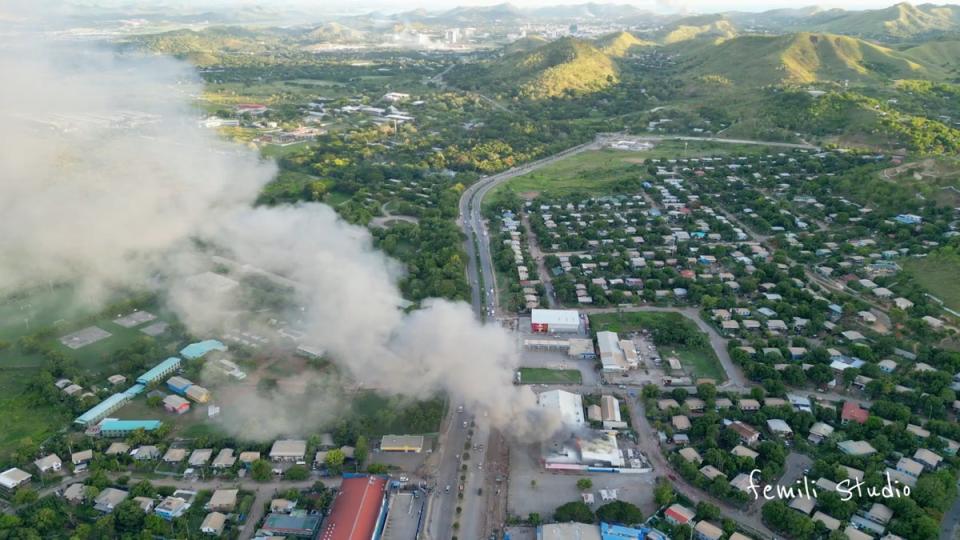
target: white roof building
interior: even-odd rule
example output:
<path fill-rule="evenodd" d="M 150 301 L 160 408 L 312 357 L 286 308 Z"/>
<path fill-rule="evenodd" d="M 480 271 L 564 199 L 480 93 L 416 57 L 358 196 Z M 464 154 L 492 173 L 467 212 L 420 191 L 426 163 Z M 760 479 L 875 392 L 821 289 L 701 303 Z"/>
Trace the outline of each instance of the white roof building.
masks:
<path fill-rule="evenodd" d="M 12 490 L 24 484 L 29 482 L 31 478 L 30 474 L 17 468 L 12 468 L 0 473 L 0 488 L 7 490 Z"/>
<path fill-rule="evenodd" d="M 565 427 L 574 429 L 582 427 L 585 423 L 582 399 L 581 395 L 561 390 L 553 390 L 538 394 L 538 405 L 543 408 L 555 410 L 559 415 Z"/>
<path fill-rule="evenodd" d="M 580 319 L 579 312 L 575 310 L 532 309 L 531 314 L 531 327 L 533 331 L 546 332 L 578 332 L 580 328 Z"/>

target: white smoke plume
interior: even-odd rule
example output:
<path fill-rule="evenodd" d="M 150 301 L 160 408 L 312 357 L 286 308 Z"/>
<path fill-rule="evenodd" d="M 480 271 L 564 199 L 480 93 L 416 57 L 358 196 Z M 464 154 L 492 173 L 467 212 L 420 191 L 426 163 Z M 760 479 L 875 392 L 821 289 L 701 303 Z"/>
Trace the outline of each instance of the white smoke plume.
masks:
<path fill-rule="evenodd" d="M 392 394 L 421 398 L 440 392 L 485 412 L 496 425 L 527 439 L 547 436 L 560 424 L 556 418 L 543 416 L 531 391 L 510 384 L 518 360 L 514 338 L 499 328 L 477 323 L 468 305 L 433 299 L 409 315 L 400 310 L 403 299 L 396 285 L 402 266 L 374 249 L 368 230 L 342 222 L 331 208 L 319 203 L 273 208 L 251 206 L 261 187 L 275 175 L 275 166 L 248 149 L 223 142 L 201 127 L 193 104 L 203 87 L 189 66 L 167 59 L 122 55 L 74 43 L 53 46 L 19 36 L 17 45 L 5 44 L 0 51 L 0 65 L 5 75 L 0 97 L 0 291 L 46 281 L 77 281 L 93 302 L 115 286 L 144 287 L 163 282 L 162 292 L 174 291 L 169 303 L 198 334 L 216 327 L 233 299 L 214 296 L 201 303 L 181 286 L 188 277 L 204 269 L 210 255 L 196 247 L 198 239 L 239 261 L 296 281 L 300 319 L 309 342 L 328 350 L 336 363 L 360 383 Z M 246 417 L 247 423 L 227 422 L 236 434 L 267 438 L 335 417 L 341 411 L 323 392 L 309 393 L 297 402 L 254 395 L 232 404 L 224 419 Z M 323 386 L 320 376 L 303 374 Z"/>

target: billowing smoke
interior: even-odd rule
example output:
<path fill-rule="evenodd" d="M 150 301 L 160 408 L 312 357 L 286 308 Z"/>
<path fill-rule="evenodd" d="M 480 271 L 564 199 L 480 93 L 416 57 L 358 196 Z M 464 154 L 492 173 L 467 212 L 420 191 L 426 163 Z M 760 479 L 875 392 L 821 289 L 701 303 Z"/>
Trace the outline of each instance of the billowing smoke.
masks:
<path fill-rule="evenodd" d="M 194 103 L 203 88 L 188 66 L 168 59 L 123 55 L 73 44 L 52 47 L 20 38 L 21 45 L 0 50 L 5 79 L 0 97 L 0 291 L 46 281 L 77 281 L 93 302 L 118 286 L 140 288 L 157 285 L 190 328 L 201 335 L 222 326 L 226 313 L 237 308 L 233 290 L 205 287 L 204 294 L 196 294 L 195 275 L 211 268 L 211 251 L 295 282 L 297 309 L 287 318 L 297 321 L 309 344 L 326 349 L 337 364 L 358 383 L 392 394 L 420 398 L 443 392 L 487 414 L 499 427 L 528 438 L 548 436 L 560 423 L 541 415 L 532 392 L 510 384 L 517 359 L 515 339 L 498 327 L 478 324 L 468 305 L 432 299 L 408 315 L 400 308 L 404 301 L 396 285 L 403 267 L 374 249 L 368 230 L 342 222 L 331 208 L 319 203 L 273 208 L 251 206 L 261 188 L 275 175 L 275 165 L 261 160 L 255 151 L 223 142 L 199 126 Z M 342 412 L 332 388 L 342 384 L 314 372 L 297 375 L 308 384 L 305 392 L 292 403 L 285 392 L 247 394 L 224 405 L 225 426 L 240 435 L 269 438 L 330 420 Z"/>

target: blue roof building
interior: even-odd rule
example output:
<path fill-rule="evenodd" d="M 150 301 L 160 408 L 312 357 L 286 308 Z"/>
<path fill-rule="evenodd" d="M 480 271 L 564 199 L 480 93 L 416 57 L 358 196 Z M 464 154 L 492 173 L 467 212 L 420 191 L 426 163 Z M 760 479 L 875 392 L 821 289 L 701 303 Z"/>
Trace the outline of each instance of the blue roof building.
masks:
<path fill-rule="evenodd" d="M 84 426 L 93 424 L 119 409 L 132 398 L 125 393 L 117 393 L 110 396 L 75 419 L 75 423 Z"/>
<path fill-rule="evenodd" d="M 129 420 L 107 419 L 99 424 L 100 431 L 100 435 L 104 437 L 125 437 L 134 432 L 141 429 L 145 431 L 153 431 L 161 427 L 162 422 L 157 420 Z"/>
<path fill-rule="evenodd" d="M 129 396 L 131 399 L 142 393 L 145 389 L 145 386 L 142 384 L 136 384 L 124 391 L 124 394 Z"/>
<path fill-rule="evenodd" d="M 665 533 L 651 528 L 632 528 L 618 525 L 614 525 L 601 522 L 600 527 L 602 540 L 668 540 L 669 538 Z"/>
<path fill-rule="evenodd" d="M 138 384 L 149 385 L 173 373 L 180 367 L 182 360 L 177 357 L 170 357 L 154 367 L 139 377 L 136 381 Z"/>
<path fill-rule="evenodd" d="M 183 357 L 189 359 L 197 359 L 202 357 L 213 350 L 226 351 L 227 347 L 220 341 L 211 339 L 191 344 L 182 349 L 180 352 Z"/>

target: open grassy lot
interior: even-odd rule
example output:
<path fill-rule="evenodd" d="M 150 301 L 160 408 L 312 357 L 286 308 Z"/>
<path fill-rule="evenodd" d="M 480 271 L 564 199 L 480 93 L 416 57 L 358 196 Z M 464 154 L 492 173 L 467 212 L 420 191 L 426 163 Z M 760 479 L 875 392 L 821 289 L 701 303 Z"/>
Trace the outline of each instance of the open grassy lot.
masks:
<path fill-rule="evenodd" d="M 672 355 L 677 356 L 687 373 L 696 378 L 702 377 L 715 379 L 719 382 L 726 380 L 725 373 L 705 334 L 701 332 L 694 322 L 679 313 L 671 312 L 622 312 L 590 315 L 591 327 L 593 331 L 615 331 L 623 337 L 627 334 L 645 329 L 651 332 L 662 358 Z"/>
<path fill-rule="evenodd" d="M 582 381 L 582 376 L 579 370 L 571 369 L 528 368 L 519 368 L 521 384 L 580 384 Z"/>
<path fill-rule="evenodd" d="M 20 440 L 28 438 L 35 442 L 41 442 L 72 421 L 71 417 L 61 412 L 55 407 L 49 407 L 33 403 L 24 390 L 23 382 L 33 378 L 37 370 L 29 368 L 15 369 L 4 367 L 0 372 L 0 411 L 4 412 L 0 416 L 0 461 L 4 460 L 6 456 L 15 449 Z"/>
<path fill-rule="evenodd" d="M 43 287 L 21 294 L 0 298 L 0 339 L 11 341 L 45 327 L 91 313 L 94 309 L 84 309 L 78 300 L 77 293 L 73 288 L 64 286 L 51 287 Z"/>
<path fill-rule="evenodd" d="M 929 290 L 931 294 L 942 300 L 948 308 L 960 310 L 960 262 L 960 255 L 948 255 L 938 254 L 922 258 L 912 258 L 904 261 L 903 266 L 920 285 Z"/>
<path fill-rule="evenodd" d="M 559 161 L 541 169 L 513 179 L 493 189 L 485 200 L 485 205 L 493 205 L 509 191 L 519 195 L 535 193 L 549 197 L 558 197 L 578 193 L 600 195 L 614 192 L 617 184 L 624 180 L 637 180 L 647 175 L 645 161 L 651 159 L 665 159 L 686 158 L 719 155 L 757 153 L 766 149 L 760 146 L 709 142 L 663 141 L 650 150 L 636 152 L 612 150 L 603 150 L 584 152 Z"/>

